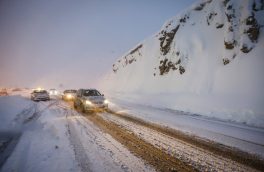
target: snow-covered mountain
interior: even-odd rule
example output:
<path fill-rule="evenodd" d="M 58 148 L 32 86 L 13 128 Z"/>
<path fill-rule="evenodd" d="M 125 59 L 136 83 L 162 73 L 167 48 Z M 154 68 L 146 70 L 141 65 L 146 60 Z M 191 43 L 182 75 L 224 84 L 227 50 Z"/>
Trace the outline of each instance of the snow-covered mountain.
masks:
<path fill-rule="evenodd" d="M 179 15 L 167 21 L 158 33 L 140 43 L 113 64 L 112 71 L 106 77 L 102 85 L 102 89 L 113 95 L 117 93 L 122 97 L 132 99 L 141 103 L 185 111 L 218 118 L 237 121 L 264 127 L 264 45 L 264 34 L 263 30 L 264 22 L 264 0 L 204 0 L 196 3 Z"/>

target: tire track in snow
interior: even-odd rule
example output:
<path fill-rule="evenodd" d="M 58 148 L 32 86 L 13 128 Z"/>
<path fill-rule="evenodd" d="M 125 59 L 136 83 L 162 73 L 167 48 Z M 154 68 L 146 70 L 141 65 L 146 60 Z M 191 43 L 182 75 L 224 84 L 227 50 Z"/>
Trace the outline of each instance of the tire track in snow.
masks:
<path fill-rule="evenodd" d="M 83 172 L 88 172 L 92 170 L 90 170 L 91 162 L 90 164 L 89 159 L 85 152 L 85 150 L 81 142 L 78 137 L 78 133 L 77 135 L 74 125 L 68 120 L 67 119 L 68 123 L 67 126 L 69 137 L 70 142 L 73 148 L 75 156 L 76 159 Z"/>
<path fill-rule="evenodd" d="M 13 120 L 13 124 L 19 124 L 17 123 L 25 124 L 31 121 L 36 120 L 40 117 L 42 113 L 52 106 L 58 103 L 58 101 L 51 101 L 53 102 L 49 102 L 47 106 L 46 103 L 41 102 L 37 103 L 35 102 L 30 105 L 30 106 L 24 109 L 19 113 L 17 114 L 15 119 Z M 40 110 L 40 105 L 46 106 L 44 108 Z"/>
<path fill-rule="evenodd" d="M 111 171 L 116 172 L 141 171 L 155 171 L 152 167 L 145 163 L 139 158 L 135 156 L 128 150 L 122 145 L 108 134 L 104 132 L 95 125 L 85 117 L 74 110 L 70 109 L 68 105 L 64 104 L 58 104 L 57 106 L 63 109 L 67 116 L 67 120 L 69 123 L 68 127 L 69 131 L 69 139 L 70 139 L 76 155 L 76 159 L 79 163 L 83 171 Z M 78 149 L 82 150 L 84 151 L 78 151 Z M 73 138 L 73 134 L 75 135 Z"/>
<path fill-rule="evenodd" d="M 76 122 L 77 120 L 78 125 L 82 126 L 82 127 L 87 130 L 83 131 L 85 132 L 87 136 L 91 138 L 90 142 L 94 144 L 98 145 L 99 149 L 104 151 L 108 153 L 112 159 L 116 159 L 115 158 L 114 156 L 117 154 L 124 155 L 124 157 L 128 157 L 119 147 L 115 145 L 111 139 L 102 133 L 101 137 L 96 137 L 98 136 L 92 133 L 94 132 L 88 132 L 89 128 L 88 130 L 87 125 L 89 125 L 86 120 L 87 119 L 82 120 L 78 120 L 77 118 Z M 120 160 L 113 160 L 114 164 L 121 167 L 122 171 L 128 172 L 129 170 L 129 169 L 125 163 L 124 163 Z M 90 126 L 90 127 L 92 130 L 100 132 L 100 131 L 97 127 L 93 126 Z M 102 139 L 110 145 L 107 147 L 101 143 Z M 112 151 L 109 147 L 111 147 L 113 148 Z M 114 149 L 114 152 L 113 150 Z"/>
<path fill-rule="evenodd" d="M 21 134 L 22 133 L 6 132 L 0 132 L 0 171 L 5 162 L 11 154 L 12 152 L 15 148 L 20 138 Z"/>
<path fill-rule="evenodd" d="M 33 107 L 34 111 L 33 114 L 25 119 L 24 119 L 23 123 L 25 124 L 30 122 L 32 121 L 36 121 L 41 116 L 43 112 L 50 108 L 52 106 L 56 105 L 58 102 L 58 100 L 54 100 L 56 101 L 53 101 L 47 105 L 45 104 L 47 103 L 40 102 L 38 102 L 46 107 L 44 107 L 44 108 L 40 110 L 40 108 L 38 104 L 38 103 L 34 103 Z"/>
<path fill-rule="evenodd" d="M 90 168 L 91 164 L 83 146 L 82 143 L 79 138 L 76 130 L 72 122 L 68 118 L 71 114 L 66 110 L 64 108 L 64 113 L 66 114 L 67 124 L 67 130 L 70 142 L 73 148 L 75 155 L 75 157 L 80 167 L 83 172 L 91 172 Z"/>
<path fill-rule="evenodd" d="M 176 158 L 165 153 L 164 151 L 154 147 L 154 146 L 149 143 L 138 137 L 132 132 L 120 127 L 116 124 L 112 122 L 104 120 L 99 114 L 95 114 L 91 115 L 88 115 L 87 118 L 97 125 L 99 127 L 104 131 L 109 134 L 115 139 L 128 149 L 135 155 L 138 157 L 142 158 L 147 163 L 151 165 L 159 171 L 198 171 L 193 168 L 193 167 L 186 163 L 177 159 Z"/>
<path fill-rule="evenodd" d="M 173 156 L 193 166 L 200 171 L 235 171 L 245 171 L 243 172 L 252 171 L 258 171 L 252 168 L 223 157 L 215 154 L 209 151 L 175 138 L 169 136 L 165 134 L 152 129 L 146 126 L 137 124 L 136 123 L 108 113 L 101 113 L 102 117 L 106 120 L 114 123 L 125 130 L 131 131 L 140 138 L 152 144 L 156 147 Z"/>
<path fill-rule="evenodd" d="M 36 113 L 37 105 L 36 103 L 32 103 L 31 105 L 30 103 L 30 106 L 24 109 L 19 113 L 17 114 L 13 121 L 13 124 L 22 123 L 24 123 L 25 120 L 34 114 L 35 111 Z"/>

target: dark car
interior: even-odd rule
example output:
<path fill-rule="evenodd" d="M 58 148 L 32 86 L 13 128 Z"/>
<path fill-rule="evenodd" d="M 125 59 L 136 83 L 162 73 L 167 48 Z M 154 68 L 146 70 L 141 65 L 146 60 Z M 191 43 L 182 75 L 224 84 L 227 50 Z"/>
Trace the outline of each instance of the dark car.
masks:
<path fill-rule="evenodd" d="M 62 95 L 62 99 L 66 101 L 69 100 L 74 100 L 76 96 L 77 90 L 72 90 L 74 89 L 70 90 L 65 90 Z"/>
<path fill-rule="evenodd" d="M 50 97 L 47 91 L 45 90 L 34 90 L 31 94 L 31 100 L 36 101 L 40 101 L 43 100 L 41 101 L 50 100 Z"/>
<path fill-rule="evenodd" d="M 103 110 L 108 108 L 108 102 L 105 98 L 103 94 L 101 94 L 98 90 L 94 89 L 79 89 L 77 92 L 76 97 L 74 100 L 74 106 L 76 109 L 80 109 L 83 112 L 91 112 L 99 110 Z"/>
<path fill-rule="evenodd" d="M 3 88 L 5 89 L 1 89 L 0 92 L 0 96 L 7 96 L 8 94 L 7 89 Z"/>

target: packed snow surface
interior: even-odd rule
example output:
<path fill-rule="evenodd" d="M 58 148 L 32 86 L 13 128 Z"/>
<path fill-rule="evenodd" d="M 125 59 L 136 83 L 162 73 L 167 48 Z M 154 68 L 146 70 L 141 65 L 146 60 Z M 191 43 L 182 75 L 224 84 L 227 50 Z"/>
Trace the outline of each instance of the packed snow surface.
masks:
<path fill-rule="evenodd" d="M 146 165 L 144 161 L 134 155 L 122 145 L 108 134 L 101 131 L 98 127 L 74 110 L 66 103 L 59 99 L 55 99 L 45 102 L 34 102 L 29 99 L 29 92 L 26 93 L 20 92 L 21 95 L 18 93 L 0 97 L 0 149 L 6 140 L 8 134 L 12 140 L 16 139 L 16 143 L 8 153 L 5 160 L 4 155 L 0 153 L 0 171 L 20 171 L 24 172 L 33 171 L 48 171 L 52 172 L 63 171 L 95 171 L 93 172 L 113 171 L 117 172 L 122 171 L 156 171 L 151 167 Z M 19 133 L 15 135 L 12 133 Z"/>
<path fill-rule="evenodd" d="M 201 115 L 183 112 L 166 108 L 157 107 L 146 104 L 142 104 L 133 100 L 129 99 L 126 100 L 115 97 L 108 97 L 110 104 L 110 108 L 115 111 L 119 113 L 124 113 L 144 120 L 149 122 L 158 124 L 167 127 L 178 130 L 191 135 L 210 140 L 214 141 L 218 143 L 239 149 L 259 156 L 264 158 L 264 129 L 262 128 L 251 126 L 244 124 L 233 122 L 220 120 L 215 118 L 209 118 Z"/>
<path fill-rule="evenodd" d="M 68 104 L 57 99 L 45 102 L 34 102 L 29 99 L 29 93 L 23 92 L 0 97 L 0 112 L 1 116 L 0 127 L 0 147 L 6 140 L 8 134 L 15 142 L 11 149 L 7 155 L 7 159 L 3 161 L 2 154 L 0 154 L 0 170 L 3 171 L 104 171 L 155 171 L 155 170 L 133 154 L 117 141 L 108 134 L 102 131 L 94 124 L 82 115 L 72 109 Z M 264 131 L 262 128 L 252 127 L 245 124 L 240 124 L 222 121 L 184 112 L 150 106 L 122 100 L 115 97 L 108 97 L 110 102 L 109 106 L 112 110 L 129 114 L 150 122 L 156 123 L 182 131 L 188 134 L 194 135 L 243 150 L 257 155 L 264 158 Z M 103 114 L 104 118 L 120 125 L 125 125 L 127 129 L 140 134 L 138 136 L 150 143 L 160 147 L 172 146 L 170 150 L 186 157 L 186 161 L 190 162 L 196 166 L 206 167 L 208 164 L 199 164 L 201 159 L 208 157 L 197 152 L 196 148 L 192 148 L 191 154 L 186 154 L 189 150 L 188 145 L 182 145 L 185 149 L 181 149 L 181 141 L 172 140 L 149 129 L 131 124 L 130 122 L 115 118 L 109 114 Z M 218 164 L 210 164 L 219 169 L 223 168 L 223 163 L 217 160 Z M 236 164 L 229 164 L 230 169 L 236 168 Z M 155 138 L 163 138 L 163 140 L 158 140 Z M 178 142 L 175 147 L 174 142 Z M 188 156 L 192 156 L 191 160 Z"/>
<path fill-rule="evenodd" d="M 234 169 L 241 171 L 257 171 L 255 170 L 235 162 L 229 159 L 223 158 L 222 156 L 216 155 L 208 151 L 197 147 L 178 139 L 170 137 L 162 133 L 157 132 L 147 127 L 141 126 L 129 121 L 120 118 L 110 114 L 102 114 L 105 119 L 115 123 L 122 126 L 128 130 L 133 132 L 140 138 L 147 141 L 159 149 L 161 149 L 172 156 L 176 157 L 187 163 L 191 165 L 200 171 L 234 171 Z"/>

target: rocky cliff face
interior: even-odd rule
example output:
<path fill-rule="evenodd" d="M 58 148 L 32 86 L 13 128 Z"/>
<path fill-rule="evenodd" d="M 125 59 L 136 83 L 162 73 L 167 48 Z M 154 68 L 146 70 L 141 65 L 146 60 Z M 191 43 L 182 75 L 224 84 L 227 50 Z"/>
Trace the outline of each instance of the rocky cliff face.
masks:
<path fill-rule="evenodd" d="M 194 111 L 204 113 L 203 109 L 207 109 L 208 113 L 215 112 L 224 113 L 220 109 L 236 114 L 241 108 L 245 116 L 252 114 L 263 114 L 264 89 L 264 54 L 264 36 L 263 32 L 264 20 L 264 0 L 204 0 L 196 3 L 175 17 L 167 21 L 158 33 L 147 39 L 136 46 L 124 56 L 118 59 L 113 65 L 113 72 L 108 74 L 104 82 L 104 90 L 123 92 L 125 94 L 146 94 L 150 95 L 159 94 L 158 99 L 166 101 L 166 106 L 171 103 L 172 108 Z"/>
<path fill-rule="evenodd" d="M 264 5 L 263 0 L 221 0 L 223 1 L 215 0 L 207 0 L 196 4 L 189 10 L 166 23 L 160 32 L 156 35 L 154 41 L 159 41 L 159 54 L 157 54 L 155 58 L 159 59 L 159 64 L 157 64 L 153 71 L 155 77 L 157 74 L 164 75 L 172 71 L 179 71 L 180 75 L 184 73 L 187 64 L 182 63 L 188 59 L 191 58 L 185 47 L 181 47 L 182 41 L 177 40 L 177 36 L 180 34 L 186 36 L 186 39 L 191 39 L 189 34 L 195 34 L 187 32 L 192 32 L 192 28 L 201 28 L 200 32 L 215 32 L 222 36 L 222 45 L 217 45 L 213 37 L 207 37 L 209 44 L 215 44 L 215 48 L 222 48 L 223 56 L 215 57 L 222 61 L 223 65 L 226 65 L 233 61 L 239 53 L 250 53 L 258 42 L 260 31 L 263 26 L 263 11 Z M 140 44 L 128 54 L 117 61 L 113 66 L 113 71 L 116 72 L 127 65 L 137 61 L 138 58 L 146 56 L 144 55 L 141 50 L 144 45 Z M 189 30 L 186 32 L 183 30 Z M 212 55 L 217 56 L 218 54 Z"/>
<path fill-rule="evenodd" d="M 263 46 L 261 35 L 263 31 L 264 5 L 263 0 L 205 0 L 197 3 L 179 15 L 165 23 L 160 32 L 136 46 L 125 55 L 119 59 L 113 65 L 113 78 L 118 78 L 118 88 L 124 87 L 125 90 L 131 90 L 134 88 L 125 86 L 128 74 L 130 79 L 127 84 L 132 86 L 136 84 L 144 87 L 149 84 L 143 84 L 149 80 L 154 80 L 158 82 L 158 79 L 169 74 L 180 80 L 184 77 L 180 75 L 188 75 L 189 78 L 194 78 L 190 75 L 195 75 L 199 78 L 203 78 L 204 82 L 213 82 L 215 76 L 206 74 L 209 72 L 214 74 L 216 70 L 235 61 L 239 62 L 240 57 L 245 57 L 255 56 L 255 52 L 264 51 L 260 48 L 256 48 Z M 146 74 L 139 76 L 136 71 L 141 71 Z M 174 79 L 168 82 L 173 82 Z"/>

